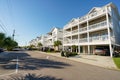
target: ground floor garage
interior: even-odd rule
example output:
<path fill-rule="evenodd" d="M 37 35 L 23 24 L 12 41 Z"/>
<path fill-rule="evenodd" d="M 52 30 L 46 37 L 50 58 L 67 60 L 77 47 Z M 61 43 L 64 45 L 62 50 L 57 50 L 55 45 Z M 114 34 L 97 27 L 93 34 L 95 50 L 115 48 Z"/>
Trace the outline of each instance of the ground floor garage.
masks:
<path fill-rule="evenodd" d="M 65 51 L 69 51 L 73 52 L 73 51 L 78 53 L 81 54 L 85 54 L 94 55 L 95 53 L 96 48 L 98 50 L 99 49 L 103 49 L 107 51 L 107 54 L 105 55 L 110 56 L 112 57 L 113 53 L 116 48 L 117 47 L 119 46 L 106 44 L 104 45 L 75 45 L 63 46 L 63 50 Z M 75 50 L 73 49 L 75 48 Z M 73 48 L 73 46 L 74 46 L 74 47 Z M 75 46 L 76 46 L 77 47 L 75 47 Z"/>

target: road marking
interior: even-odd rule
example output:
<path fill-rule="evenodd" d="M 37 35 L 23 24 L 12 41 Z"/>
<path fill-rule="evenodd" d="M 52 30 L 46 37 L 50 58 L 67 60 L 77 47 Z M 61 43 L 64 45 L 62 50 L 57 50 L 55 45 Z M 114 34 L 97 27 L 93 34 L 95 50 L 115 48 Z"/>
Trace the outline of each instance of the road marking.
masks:
<path fill-rule="evenodd" d="M 46 59 L 49 59 L 49 56 L 47 56 Z"/>
<path fill-rule="evenodd" d="M 17 59 L 16 64 L 16 73 L 18 73 L 18 69 L 19 65 L 18 60 L 18 55 L 17 57 L 16 61 Z"/>

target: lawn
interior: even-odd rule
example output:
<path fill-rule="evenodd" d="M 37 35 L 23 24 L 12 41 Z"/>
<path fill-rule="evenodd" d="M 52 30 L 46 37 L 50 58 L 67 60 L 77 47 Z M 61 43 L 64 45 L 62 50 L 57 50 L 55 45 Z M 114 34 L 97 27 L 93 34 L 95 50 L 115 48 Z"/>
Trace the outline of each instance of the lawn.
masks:
<path fill-rule="evenodd" d="M 113 58 L 114 62 L 119 69 L 120 69 L 120 57 L 115 57 L 117 58 Z"/>

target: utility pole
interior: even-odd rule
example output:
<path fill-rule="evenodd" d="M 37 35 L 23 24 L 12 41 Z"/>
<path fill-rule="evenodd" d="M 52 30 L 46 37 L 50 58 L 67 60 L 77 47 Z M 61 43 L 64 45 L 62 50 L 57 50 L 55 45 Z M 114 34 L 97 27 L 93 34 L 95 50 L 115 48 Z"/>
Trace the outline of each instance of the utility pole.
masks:
<path fill-rule="evenodd" d="M 13 40 L 14 40 L 15 32 L 15 28 L 13 31 L 12 38 L 13 36 Z"/>

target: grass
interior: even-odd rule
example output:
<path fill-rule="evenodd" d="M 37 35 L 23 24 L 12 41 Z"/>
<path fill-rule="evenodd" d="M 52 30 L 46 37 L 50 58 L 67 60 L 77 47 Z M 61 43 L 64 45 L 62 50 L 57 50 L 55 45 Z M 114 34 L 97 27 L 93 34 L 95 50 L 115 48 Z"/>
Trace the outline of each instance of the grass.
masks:
<path fill-rule="evenodd" d="M 120 57 L 115 57 L 117 58 L 113 58 L 114 62 L 119 69 L 120 69 Z"/>

